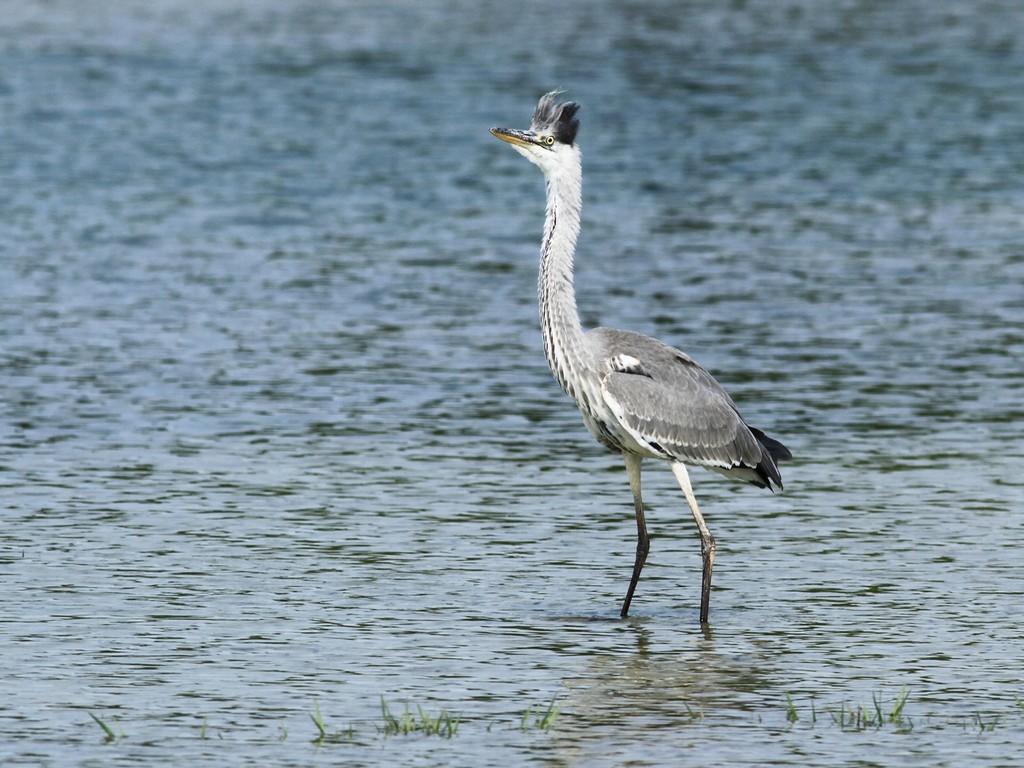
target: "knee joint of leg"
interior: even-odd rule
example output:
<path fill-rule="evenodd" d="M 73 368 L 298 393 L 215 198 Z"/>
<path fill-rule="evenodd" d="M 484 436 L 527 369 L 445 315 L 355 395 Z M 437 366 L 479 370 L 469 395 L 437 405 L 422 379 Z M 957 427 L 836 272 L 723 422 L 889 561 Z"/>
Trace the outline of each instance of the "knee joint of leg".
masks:
<path fill-rule="evenodd" d="M 714 554 L 716 550 L 716 545 L 714 537 L 710 534 L 706 540 L 702 539 L 702 554 L 705 555 L 710 554 Z"/>

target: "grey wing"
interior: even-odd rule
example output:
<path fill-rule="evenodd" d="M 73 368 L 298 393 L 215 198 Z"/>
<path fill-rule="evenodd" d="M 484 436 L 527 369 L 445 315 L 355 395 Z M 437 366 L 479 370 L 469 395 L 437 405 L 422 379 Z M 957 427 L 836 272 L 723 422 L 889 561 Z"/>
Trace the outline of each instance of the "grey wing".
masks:
<path fill-rule="evenodd" d="M 769 479 L 777 482 L 778 470 L 721 385 L 704 369 L 683 353 L 648 337 L 622 331 L 607 335 L 610 369 L 601 379 L 603 399 L 621 426 L 637 442 L 655 455 L 704 466 L 731 474 L 759 485 L 767 485 Z"/>

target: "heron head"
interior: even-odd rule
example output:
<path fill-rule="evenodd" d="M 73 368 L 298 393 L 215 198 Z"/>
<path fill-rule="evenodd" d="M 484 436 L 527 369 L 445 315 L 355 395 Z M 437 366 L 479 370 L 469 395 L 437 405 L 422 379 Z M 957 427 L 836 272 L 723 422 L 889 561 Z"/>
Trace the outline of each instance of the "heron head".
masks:
<path fill-rule="evenodd" d="M 576 115 L 580 104 L 573 102 L 557 102 L 558 90 L 543 95 L 535 109 L 529 130 L 501 128 L 491 128 L 490 132 L 496 137 L 508 143 L 517 151 L 547 173 L 559 167 L 565 162 L 567 154 L 578 153 L 574 143 L 580 124 Z"/>

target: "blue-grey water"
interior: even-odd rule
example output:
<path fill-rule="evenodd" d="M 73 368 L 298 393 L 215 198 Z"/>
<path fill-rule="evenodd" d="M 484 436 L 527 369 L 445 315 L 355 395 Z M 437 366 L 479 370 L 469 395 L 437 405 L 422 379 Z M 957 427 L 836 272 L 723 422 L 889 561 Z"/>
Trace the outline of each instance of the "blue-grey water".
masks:
<path fill-rule="evenodd" d="M 1012 765 L 1024 751 L 1024 376 L 1024 43 L 1024 6 L 1011 0 L 987 2 L 494 2 L 171 0 L 5 2 L 0 21 L 0 757 L 2 765 L 875 765 Z M 539 172 L 486 132 L 492 124 L 525 128 L 537 96 L 557 85 L 582 104 L 585 208 L 577 280 L 583 321 L 645 331 L 687 350 L 725 383 L 749 420 L 793 449 L 778 496 L 696 470 L 691 478 L 719 547 L 708 632 L 699 630 L 700 541 L 668 470 L 648 462 L 645 477 L 653 550 L 628 621 L 617 618 L 636 543 L 631 501 L 621 461 L 594 444 L 543 363 L 534 292 L 544 193 Z M 454 738 L 382 733 L 381 698 L 394 710 L 460 716 Z M 559 713 L 548 731 L 522 718 L 555 700 Z M 876 716 L 875 701 L 887 718 L 850 727 L 851 710 Z M 315 743 L 317 708 L 332 739 Z M 903 688 L 907 705 L 888 722 Z"/>

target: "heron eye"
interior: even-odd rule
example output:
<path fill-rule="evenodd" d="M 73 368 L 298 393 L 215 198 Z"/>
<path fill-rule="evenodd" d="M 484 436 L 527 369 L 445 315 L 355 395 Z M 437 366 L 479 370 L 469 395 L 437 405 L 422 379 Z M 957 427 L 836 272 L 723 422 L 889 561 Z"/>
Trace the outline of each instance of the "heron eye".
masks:
<path fill-rule="evenodd" d="M 548 135 L 543 138 L 544 144 L 548 146 L 552 146 L 555 140 L 552 135 Z"/>

